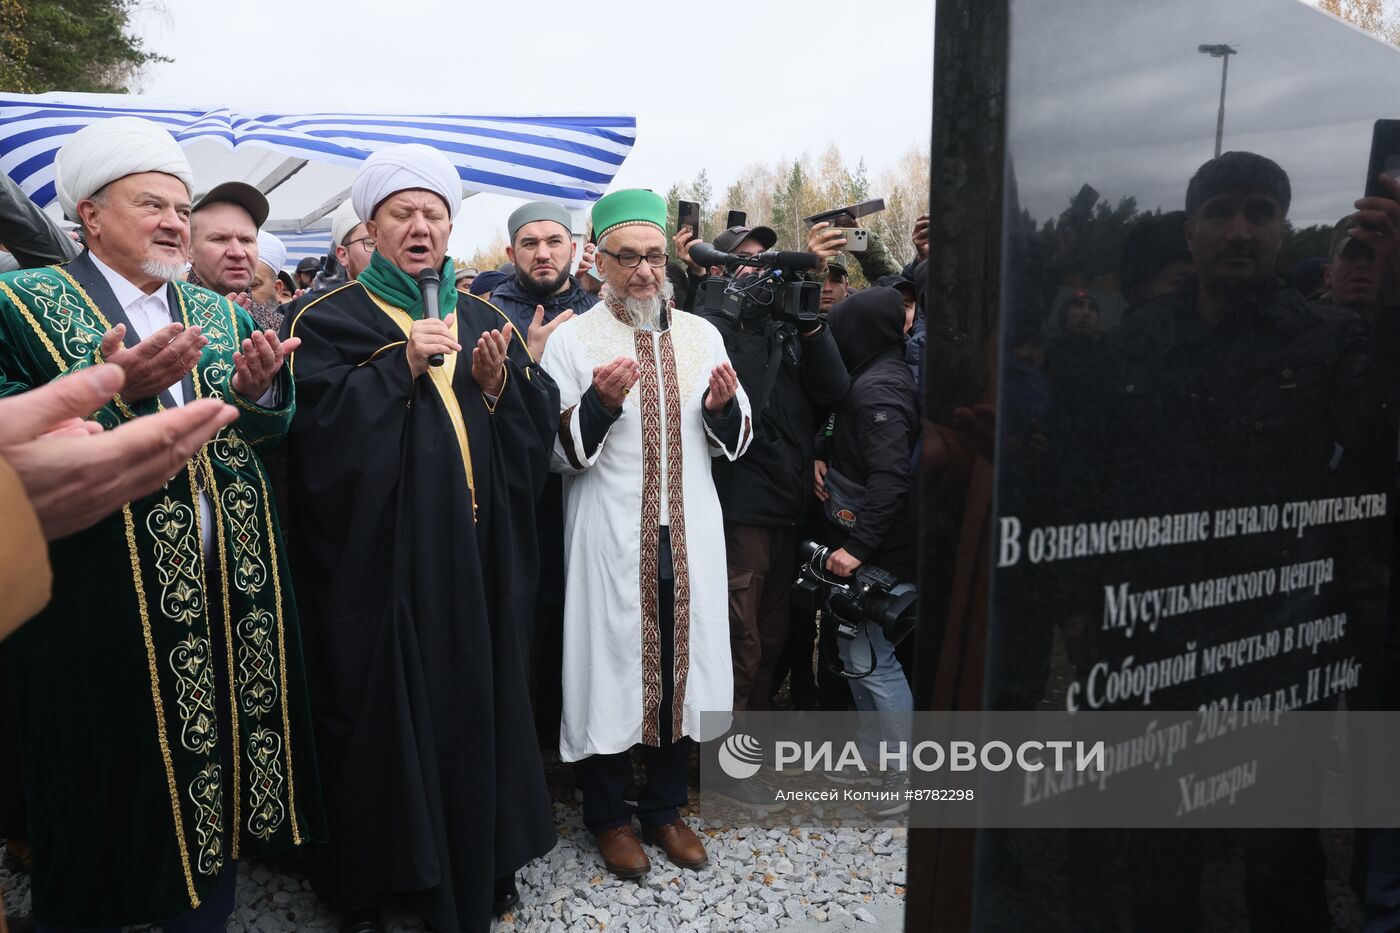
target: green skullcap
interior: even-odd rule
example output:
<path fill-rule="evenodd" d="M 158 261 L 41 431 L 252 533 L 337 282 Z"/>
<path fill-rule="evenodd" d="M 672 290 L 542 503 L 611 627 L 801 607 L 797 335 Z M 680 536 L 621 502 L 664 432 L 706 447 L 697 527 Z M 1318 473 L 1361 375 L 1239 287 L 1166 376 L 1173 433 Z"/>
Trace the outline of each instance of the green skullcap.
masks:
<path fill-rule="evenodd" d="M 567 234 L 572 234 L 572 224 L 571 217 L 567 209 L 557 203 L 540 201 L 526 203 L 515 210 L 508 218 L 508 233 L 512 245 L 520 228 L 530 223 L 538 221 L 552 221 L 563 226 Z"/>
<path fill-rule="evenodd" d="M 624 226 L 642 224 L 654 226 L 664 234 L 667 217 L 667 206 L 664 198 L 652 191 L 643 189 L 626 189 L 607 194 L 595 203 L 592 216 L 596 239 L 600 241 L 612 230 Z"/>

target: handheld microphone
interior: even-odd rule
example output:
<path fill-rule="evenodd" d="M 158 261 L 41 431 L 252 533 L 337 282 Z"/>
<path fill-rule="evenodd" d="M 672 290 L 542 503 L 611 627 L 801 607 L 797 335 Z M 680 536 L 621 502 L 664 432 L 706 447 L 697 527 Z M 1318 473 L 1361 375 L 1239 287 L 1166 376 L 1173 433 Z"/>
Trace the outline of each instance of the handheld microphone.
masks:
<path fill-rule="evenodd" d="M 420 289 L 426 315 L 434 319 L 439 319 L 440 315 L 438 303 L 439 295 L 440 278 L 438 272 L 431 268 L 425 268 L 418 273 L 417 279 Z M 439 367 L 445 364 L 445 356 L 441 353 L 437 353 L 430 356 L 428 361 L 430 366 Z"/>
<path fill-rule="evenodd" d="M 747 257 L 721 251 L 706 243 L 700 242 L 691 245 L 689 249 L 690 260 L 701 266 L 738 266 L 775 267 L 791 272 L 815 269 L 820 263 L 820 258 L 814 254 L 802 251 L 783 251 L 771 250 Z"/>

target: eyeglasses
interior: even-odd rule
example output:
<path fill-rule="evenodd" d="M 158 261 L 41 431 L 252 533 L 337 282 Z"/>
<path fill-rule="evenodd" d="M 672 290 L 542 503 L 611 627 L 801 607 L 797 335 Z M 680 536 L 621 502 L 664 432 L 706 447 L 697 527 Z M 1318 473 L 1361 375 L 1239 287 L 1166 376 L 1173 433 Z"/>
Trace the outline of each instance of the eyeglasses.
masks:
<path fill-rule="evenodd" d="M 638 267 L 643 259 L 652 267 L 656 268 L 665 267 L 667 260 L 667 254 L 663 251 L 651 251 L 644 255 L 629 251 L 617 253 L 599 248 L 598 252 L 612 257 L 624 268 L 633 269 Z"/>
<path fill-rule="evenodd" d="M 363 247 L 366 251 L 374 251 L 376 244 L 376 240 L 371 237 L 362 237 L 357 239 L 352 240 L 345 244 L 347 248 L 351 247 L 358 243 L 364 244 Z"/>

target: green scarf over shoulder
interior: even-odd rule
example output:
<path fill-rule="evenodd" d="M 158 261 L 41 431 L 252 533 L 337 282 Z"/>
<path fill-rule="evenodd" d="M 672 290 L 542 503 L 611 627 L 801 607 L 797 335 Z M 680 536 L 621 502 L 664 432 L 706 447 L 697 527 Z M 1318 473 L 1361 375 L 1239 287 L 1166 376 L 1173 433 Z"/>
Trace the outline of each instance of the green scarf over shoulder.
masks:
<path fill-rule="evenodd" d="M 413 320 L 421 320 L 424 316 L 421 291 L 417 281 L 377 251 L 372 256 L 371 263 L 356 279 L 374 295 L 396 307 L 404 309 Z M 440 270 L 441 285 L 438 296 L 439 318 L 455 312 L 457 301 L 453 260 L 448 256 Z"/>

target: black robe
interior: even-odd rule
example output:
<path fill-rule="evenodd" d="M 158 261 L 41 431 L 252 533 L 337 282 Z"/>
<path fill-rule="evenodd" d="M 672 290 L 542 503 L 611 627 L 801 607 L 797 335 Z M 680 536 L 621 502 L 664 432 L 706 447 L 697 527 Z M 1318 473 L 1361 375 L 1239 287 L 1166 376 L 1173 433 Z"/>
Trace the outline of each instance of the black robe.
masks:
<path fill-rule="evenodd" d="M 468 441 L 476 517 L 454 422 L 430 372 L 413 380 L 405 356 L 407 315 L 376 302 L 362 284 L 352 282 L 311 302 L 284 321 L 283 334 L 304 340 L 291 361 L 300 406 L 289 437 L 294 560 L 331 842 L 308 857 L 312 882 L 321 898 L 342 909 L 364 907 L 388 893 L 419 892 L 424 915 L 439 931 L 486 930 L 490 924 L 493 880 L 550 851 L 557 839 L 528 697 L 528 643 L 538 572 L 534 506 L 543 486 L 558 422 L 558 389 L 513 338 L 507 380 L 493 413 L 470 373 L 470 352 L 481 332 L 506 323 L 494 306 L 473 296 L 458 295 L 460 344 L 452 386 Z"/>

